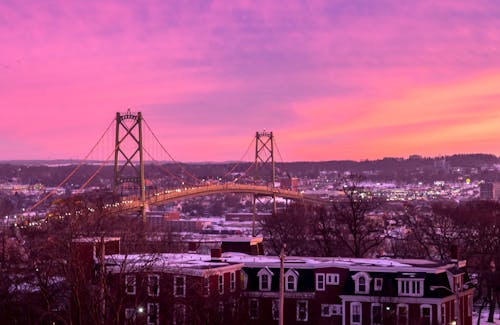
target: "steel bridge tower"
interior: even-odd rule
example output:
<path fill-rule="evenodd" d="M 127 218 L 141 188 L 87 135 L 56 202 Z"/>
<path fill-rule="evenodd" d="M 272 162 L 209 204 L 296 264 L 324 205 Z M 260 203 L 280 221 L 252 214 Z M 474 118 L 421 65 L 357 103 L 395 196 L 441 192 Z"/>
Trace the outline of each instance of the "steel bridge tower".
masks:
<path fill-rule="evenodd" d="M 273 133 L 271 132 L 261 131 L 263 132 L 256 132 L 256 136 L 255 141 L 256 145 L 255 150 L 255 160 L 254 162 L 255 166 L 254 181 L 257 185 L 260 182 L 274 189 L 276 180 L 276 176 L 274 156 L 274 142 Z M 252 231 L 252 235 L 255 236 L 255 223 L 257 211 L 257 201 L 259 201 L 259 196 L 254 193 L 253 200 L 253 212 Z M 273 194 L 273 213 L 276 213 L 276 196 Z"/>
<path fill-rule="evenodd" d="M 135 190 L 139 197 L 142 204 L 141 214 L 144 224 L 146 213 L 146 199 L 143 155 L 142 112 L 131 112 L 129 108 L 126 113 L 122 114 L 119 112 L 116 113 L 116 131 L 114 157 L 114 182 L 113 190 L 117 195 L 121 187 L 122 191 L 125 184 L 133 184 L 136 186 Z"/>

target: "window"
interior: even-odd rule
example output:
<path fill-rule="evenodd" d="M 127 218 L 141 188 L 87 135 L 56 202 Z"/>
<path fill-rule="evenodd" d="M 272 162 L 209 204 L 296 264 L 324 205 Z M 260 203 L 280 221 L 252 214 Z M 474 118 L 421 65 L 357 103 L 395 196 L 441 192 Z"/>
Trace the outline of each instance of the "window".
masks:
<path fill-rule="evenodd" d="M 323 317 L 327 317 L 339 315 L 342 315 L 342 305 L 338 304 L 322 304 L 321 307 L 321 316 Z"/>
<path fill-rule="evenodd" d="M 331 305 L 331 314 L 332 316 L 337 315 L 342 315 L 342 305 L 340 304 L 333 304 L 335 305 Z"/>
<path fill-rule="evenodd" d="M 398 294 L 401 296 L 423 296 L 423 279 L 398 279 Z"/>
<path fill-rule="evenodd" d="M 259 317 L 259 300 L 257 299 L 249 299 L 249 315 L 250 319 L 258 319 Z"/>
<path fill-rule="evenodd" d="M 160 279 L 159 275 L 148 275 L 148 296 L 159 296 L 159 289 L 160 291 L 159 282 Z"/>
<path fill-rule="evenodd" d="M 259 282 L 259 290 L 262 291 L 270 291 L 271 289 L 271 278 L 273 274 L 267 267 L 262 269 L 258 272 Z"/>
<path fill-rule="evenodd" d="M 221 273 L 218 277 L 218 284 L 219 294 L 223 294 L 224 292 L 224 275 L 222 274 Z"/>
<path fill-rule="evenodd" d="M 285 291 L 297 291 L 298 273 L 298 272 L 293 269 L 289 269 L 285 274 Z"/>
<path fill-rule="evenodd" d="M 208 297 L 210 293 L 210 280 L 209 276 L 205 276 L 203 280 L 203 296 Z"/>
<path fill-rule="evenodd" d="M 330 317 L 331 315 L 331 305 L 327 304 L 321 304 L 321 316 L 324 317 Z"/>
<path fill-rule="evenodd" d="M 369 275 L 367 273 L 363 272 L 359 272 L 352 276 L 355 282 L 355 293 L 358 294 L 365 294 L 369 293 L 370 284 L 369 286 L 369 284 L 371 279 Z"/>
<path fill-rule="evenodd" d="M 366 278 L 364 277 L 360 277 L 358 281 L 358 290 L 361 292 L 365 292 L 366 290 Z"/>
<path fill-rule="evenodd" d="M 276 299 L 272 300 L 272 319 L 275 320 L 279 320 L 279 299 Z"/>
<path fill-rule="evenodd" d="M 409 321 L 408 312 L 408 305 L 406 304 L 398 304 L 397 307 L 397 325 L 408 325 L 408 319 Z"/>
<path fill-rule="evenodd" d="M 234 319 L 236 316 L 238 309 L 237 301 L 235 299 L 231 299 L 230 301 L 231 313 L 232 318 Z"/>
<path fill-rule="evenodd" d="M 136 276 L 134 275 L 126 275 L 125 278 L 125 288 L 126 294 L 130 295 L 134 295 L 136 292 Z"/>
<path fill-rule="evenodd" d="M 241 283 L 242 281 L 241 285 L 242 289 L 246 290 L 248 285 L 248 277 L 247 273 L 242 270 L 241 271 Z"/>
<path fill-rule="evenodd" d="M 327 273 L 326 276 L 326 284 L 329 285 L 338 285 L 339 283 L 339 274 L 335 273 Z"/>
<path fill-rule="evenodd" d="M 323 273 L 316 273 L 316 290 L 319 291 L 324 291 L 325 289 L 325 274 Z"/>
<path fill-rule="evenodd" d="M 172 323 L 176 325 L 185 324 L 186 324 L 186 306 L 183 304 L 175 304 L 174 307 L 173 319 Z"/>
<path fill-rule="evenodd" d="M 126 324 L 135 322 L 136 317 L 136 309 L 134 308 L 126 308 L 125 311 L 125 322 Z"/>
<path fill-rule="evenodd" d="M 159 303 L 148 303 L 147 306 L 147 324 L 150 325 L 158 325 L 159 323 Z"/>
<path fill-rule="evenodd" d="M 382 307 L 380 303 L 372 303 L 371 308 L 371 324 L 374 325 L 381 325 L 382 323 Z"/>
<path fill-rule="evenodd" d="M 261 290 L 269 290 L 269 275 L 267 274 L 263 274 L 261 277 Z"/>
<path fill-rule="evenodd" d="M 350 305 L 350 312 L 351 324 L 354 325 L 360 325 L 362 320 L 362 316 L 361 303 L 357 302 L 352 302 Z"/>
<path fill-rule="evenodd" d="M 420 316 L 421 320 L 419 324 L 426 325 L 432 325 L 432 309 L 431 305 L 425 304 L 424 304 L 420 306 Z"/>
<path fill-rule="evenodd" d="M 230 291 L 233 292 L 236 290 L 236 274 L 233 270 L 233 272 L 230 272 Z"/>
<path fill-rule="evenodd" d="M 376 291 L 380 291 L 382 290 L 383 280 L 382 278 L 375 278 L 374 286 L 374 290 Z"/>
<path fill-rule="evenodd" d="M 298 300 L 296 304 L 296 320 L 299 321 L 304 321 L 304 322 L 308 321 L 308 301 L 306 300 Z"/>
<path fill-rule="evenodd" d="M 461 291 L 463 286 L 463 275 L 461 274 L 454 276 L 455 288 L 455 292 L 457 291 Z"/>
<path fill-rule="evenodd" d="M 174 297 L 185 297 L 186 292 L 185 288 L 186 290 L 185 276 L 174 276 Z"/>
<path fill-rule="evenodd" d="M 221 323 L 225 322 L 223 321 L 224 317 L 224 302 L 220 301 L 219 302 L 218 311 Z"/>

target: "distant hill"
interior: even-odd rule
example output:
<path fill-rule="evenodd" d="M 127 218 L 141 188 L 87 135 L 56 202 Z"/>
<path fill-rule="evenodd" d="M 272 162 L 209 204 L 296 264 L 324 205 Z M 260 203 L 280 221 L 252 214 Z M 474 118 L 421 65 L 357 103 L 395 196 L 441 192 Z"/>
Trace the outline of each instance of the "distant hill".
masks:
<path fill-rule="evenodd" d="M 277 175 L 285 177 L 292 176 L 303 178 L 315 178 L 323 171 L 336 172 L 340 174 L 348 172 L 362 174 L 370 179 L 377 180 L 405 182 L 444 180 L 455 180 L 461 176 L 473 177 L 474 179 L 495 180 L 500 180 L 500 172 L 496 169 L 500 164 L 500 157 L 489 154 L 456 154 L 451 156 L 433 157 L 424 157 L 413 155 L 409 158 L 386 158 L 375 160 L 354 161 L 350 160 L 311 162 L 296 162 L 276 163 Z M 41 183 L 50 186 L 57 185 L 79 162 L 72 160 L 25 160 L 0 162 L 0 182 L 17 182 L 27 184 Z M 185 163 L 183 167 L 198 178 L 212 178 L 219 177 L 227 173 L 236 163 L 222 162 L 220 163 Z M 171 174 L 186 177 L 179 165 L 172 163 L 166 163 L 161 168 L 147 161 L 146 177 L 153 180 L 167 175 L 166 168 Z M 96 170 L 101 163 L 97 161 L 89 161 L 74 175 L 70 182 L 77 186 L 87 180 Z M 90 185 L 96 185 L 100 186 L 110 184 L 113 177 L 113 165 L 108 165 L 102 169 L 98 176 Z M 242 162 L 233 172 L 243 172 L 250 166 L 251 162 Z"/>

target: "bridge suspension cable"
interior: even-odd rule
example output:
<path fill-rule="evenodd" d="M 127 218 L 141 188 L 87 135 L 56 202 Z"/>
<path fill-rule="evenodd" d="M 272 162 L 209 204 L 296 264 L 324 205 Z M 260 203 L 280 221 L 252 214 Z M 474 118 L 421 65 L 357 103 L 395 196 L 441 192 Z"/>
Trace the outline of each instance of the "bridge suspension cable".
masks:
<path fill-rule="evenodd" d="M 148 156 L 160 169 L 176 179 L 180 182 L 184 181 L 180 177 L 176 175 L 171 172 L 152 156 L 148 150 L 144 147 L 143 149 L 144 151 Z"/>
<path fill-rule="evenodd" d="M 255 141 L 255 139 L 253 136 L 252 139 L 247 148 L 245 152 L 232 168 L 222 176 L 222 180 L 223 179 L 229 175 L 242 163 L 245 156 L 247 156 L 247 155 Z M 254 163 L 250 164 L 253 165 L 253 164 Z"/>
<path fill-rule="evenodd" d="M 166 153 L 173 162 L 179 166 L 184 173 L 193 179 L 197 184 L 201 183 L 201 180 L 188 171 L 180 162 L 176 161 L 173 157 L 163 145 L 159 140 L 158 138 L 151 128 L 148 123 L 144 118 L 143 120 L 147 128 L 157 142 L 160 146 L 162 150 Z"/>
<path fill-rule="evenodd" d="M 276 151 L 277 150 L 280 161 L 283 165 L 282 166 L 284 167 L 284 162 L 285 162 L 283 158 L 279 149 L 278 143 L 277 142 L 275 138 L 275 143 L 274 143 L 276 147 Z M 283 168 L 284 172 L 289 176 L 287 177 L 291 177 L 289 171 L 284 168 Z"/>
<path fill-rule="evenodd" d="M 100 165 L 96 171 L 83 183 L 77 191 L 77 193 L 80 193 L 99 173 L 108 163 L 115 152 L 116 148 L 115 148 Z"/>
<path fill-rule="evenodd" d="M 68 182 L 71 177 L 82 167 L 96 148 L 102 141 L 116 120 L 114 118 L 107 127 L 106 129 L 98 140 L 87 154 L 73 170 L 50 192 L 39 200 L 37 202 L 27 209 L 27 212 L 30 212 L 44 202 L 54 194 L 56 193 L 58 188 L 59 188 Z"/>

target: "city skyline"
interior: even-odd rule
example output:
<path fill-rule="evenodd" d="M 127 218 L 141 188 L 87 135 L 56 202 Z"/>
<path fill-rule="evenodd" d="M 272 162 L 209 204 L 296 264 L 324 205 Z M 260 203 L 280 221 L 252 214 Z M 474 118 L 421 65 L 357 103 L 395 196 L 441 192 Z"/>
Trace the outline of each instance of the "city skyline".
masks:
<path fill-rule="evenodd" d="M 484 0 L 405 3 L 398 1 L 314 1 L 310 2 L 290 1 L 285 5 L 274 2 L 151 2 L 139 5 L 132 1 L 68 4 L 64 2 L 10 1 L 0 3 L 0 39 L 4 45 L 0 54 L 0 94 L 4 116 L 0 121 L 0 147 L 3 159 L 60 159 L 83 158 L 118 111 L 141 111 L 166 148 L 180 161 L 229 161 L 238 159 L 256 132 L 265 129 L 274 132 L 285 161 L 350 159 L 357 160 L 407 156 L 414 154 L 429 156 L 479 152 L 500 155 L 500 4 Z"/>

